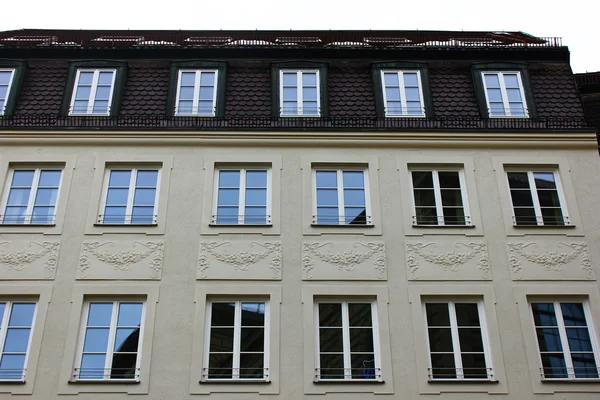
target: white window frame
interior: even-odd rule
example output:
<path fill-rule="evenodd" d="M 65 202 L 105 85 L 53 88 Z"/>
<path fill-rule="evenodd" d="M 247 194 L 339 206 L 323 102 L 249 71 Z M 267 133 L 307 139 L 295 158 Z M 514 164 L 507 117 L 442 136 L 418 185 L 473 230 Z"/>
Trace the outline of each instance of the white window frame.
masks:
<path fill-rule="evenodd" d="M 22 379 L 0 379 L 0 382 L 9 382 L 13 381 L 24 382 L 26 377 L 28 361 L 30 356 L 30 352 L 38 310 L 38 302 L 33 300 L 0 299 L 0 303 L 4 303 L 5 305 L 4 315 L 0 316 L 0 360 L 1 360 L 5 343 L 7 330 L 10 316 L 12 312 L 12 307 L 14 303 L 22 304 L 23 303 L 27 303 L 34 304 L 35 306 L 31 324 L 26 353 L 23 366 Z"/>
<path fill-rule="evenodd" d="M 526 224 L 517 225 L 510 185 L 508 177 L 508 173 L 525 172 L 527 173 L 529 184 L 529 189 L 532 197 L 536 220 L 538 226 L 550 226 L 555 227 L 570 226 L 571 222 L 566 204 L 566 200 L 560 175 L 556 169 L 534 168 L 519 169 L 519 168 L 509 168 L 505 169 L 506 185 L 507 185 L 512 214 L 513 226 L 536 226 L 536 225 L 524 225 Z M 541 207 L 536 188 L 534 174 L 536 172 L 549 173 L 553 173 L 555 181 L 557 193 L 559 198 L 564 225 L 544 225 L 543 217 L 541 211 Z"/>
<path fill-rule="evenodd" d="M 211 220 L 211 225 L 222 226 L 229 226 L 232 224 L 217 224 L 218 201 L 219 183 L 219 176 L 221 171 L 240 171 L 240 176 L 238 206 L 237 224 L 233 225 L 262 226 L 268 226 L 272 225 L 273 218 L 272 213 L 272 170 L 271 166 L 266 166 L 258 165 L 255 167 L 250 166 L 244 167 L 237 167 L 233 166 L 229 167 L 217 167 L 213 170 L 215 171 L 214 176 L 213 206 Z M 245 215 L 246 175 L 247 171 L 266 171 L 267 175 L 266 206 L 266 224 L 245 224 Z"/>
<path fill-rule="evenodd" d="M 407 117 L 422 118 L 426 117 L 426 113 L 423 92 L 423 88 L 421 74 L 421 70 L 382 70 L 380 71 L 381 83 L 381 87 L 383 98 L 383 102 L 384 112 L 386 117 L 394 118 L 398 117 L 399 118 Z M 422 112 L 419 114 L 412 114 L 408 113 L 407 103 L 405 90 L 404 77 L 404 73 L 416 73 L 419 87 L 419 96 Z M 385 73 L 396 73 L 398 77 L 399 83 L 400 98 L 402 113 L 400 114 L 394 114 L 388 113 L 387 106 L 387 99 L 385 79 Z"/>
<path fill-rule="evenodd" d="M 348 167 L 336 168 L 328 167 L 313 167 L 312 172 L 312 193 L 313 213 L 312 224 L 314 225 L 333 226 L 353 226 L 345 223 L 345 208 L 344 197 L 343 172 L 363 172 L 365 197 L 366 219 L 366 224 L 354 225 L 357 226 L 369 226 L 373 225 L 372 218 L 372 212 L 370 196 L 369 177 L 367 168 Z M 316 175 L 317 171 L 337 171 L 337 176 L 336 180 L 337 184 L 338 208 L 338 224 L 318 224 L 317 211 L 318 206 L 317 201 L 317 182 Z"/>
<path fill-rule="evenodd" d="M 4 104 L 2 108 L 0 108 L 0 116 L 4 115 L 6 109 L 6 105 L 8 102 L 11 92 L 12 85 L 13 85 L 16 72 L 16 69 L 12 68 L 0 68 L 0 72 L 11 72 L 11 74 L 7 88 L 6 97 L 2 100 L 4 100 Z"/>
<path fill-rule="evenodd" d="M 529 118 L 529 112 L 522 79 L 520 71 L 481 71 L 482 84 L 486 101 L 486 105 L 488 112 L 488 116 L 491 118 Z M 511 115 L 511 113 L 504 77 L 505 74 L 510 75 L 516 74 L 519 85 L 520 93 L 522 100 L 524 112 L 524 115 Z M 505 115 L 492 115 L 488 94 L 488 90 L 485 79 L 485 74 L 498 76 L 505 113 Z"/>
<path fill-rule="evenodd" d="M 227 298 L 221 298 L 209 299 L 206 304 L 205 346 L 202 381 L 244 382 L 254 381 L 265 382 L 270 382 L 270 377 L 269 362 L 270 358 L 269 354 L 270 348 L 270 320 L 271 316 L 270 299 L 263 297 L 247 297 L 242 298 L 238 297 L 234 298 L 229 297 Z M 265 310 L 264 319 L 264 345 L 263 349 L 264 359 L 263 364 L 264 374 L 264 378 L 240 378 L 239 376 L 241 345 L 241 303 L 264 303 Z M 212 303 L 235 303 L 233 351 L 232 372 L 232 378 L 208 378 L 211 333 L 212 307 Z"/>
<path fill-rule="evenodd" d="M 102 199 L 100 203 L 100 208 L 96 222 L 96 224 L 105 225 L 138 225 L 137 223 L 132 223 L 132 214 L 137 176 L 137 172 L 140 170 L 157 170 L 157 178 L 155 196 L 154 209 L 152 217 L 152 223 L 147 224 L 145 223 L 140 225 L 156 225 L 158 220 L 158 216 L 157 214 L 159 198 L 162 167 L 151 165 L 149 166 L 138 166 L 134 167 L 122 166 L 107 167 L 105 172 L 102 195 Z M 124 219 L 125 223 L 116 223 L 104 222 L 107 197 L 110 178 L 110 174 L 112 170 L 116 171 L 120 170 L 131 171 L 126 210 Z"/>
<path fill-rule="evenodd" d="M 179 116 L 199 116 L 214 117 L 216 114 L 216 109 L 217 105 L 216 102 L 218 87 L 218 80 L 219 78 L 218 69 L 179 69 L 178 74 L 177 86 L 174 115 Z M 212 112 L 208 114 L 200 113 L 198 107 L 200 87 L 201 75 L 206 72 L 215 74 L 214 86 L 212 104 Z M 191 72 L 195 73 L 195 77 L 193 101 L 192 112 L 190 113 L 183 113 L 178 111 L 181 85 L 181 78 L 183 73 L 191 73 Z"/>
<path fill-rule="evenodd" d="M 280 69 L 279 76 L 279 107 L 280 105 L 279 113 L 280 117 L 321 117 L 321 96 L 320 73 L 319 69 Z M 305 73 L 316 73 L 317 105 L 317 114 L 304 114 L 303 109 L 303 94 L 302 75 Z M 284 86 L 283 81 L 283 77 L 284 73 L 296 73 L 297 83 L 297 96 L 296 101 L 298 105 L 298 114 L 285 114 L 283 111 L 283 105 L 284 101 L 283 96 L 283 90 Z"/>
<path fill-rule="evenodd" d="M 484 382 L 494 380 L 494 372 L 488 331 L 484 308 L 483 299 L 445 300 L 430 299 L 422 302 L 422 307 L 425 326 L 425 341 L 427 349 L 428 363 L 429 373 L 428 371 L 428 381 L 463 381 Z M 488 379 L 465 378 L 463 368 L 458 328 L 455 305 L 461 303 L 477 304 L 485 360 Z M 454 358 L 456 374 L 456 378 L 433 378 L 433 367 L 431 361 L 431 353 L 429 337 L 429 327 L 427 319 L 426 303 L 444 303 L 448 305 Z"/>
<path fill-rule="evenodd" d="M 64 166 L 42 166 L 37 165 L 32 167 L 26 166 L 10 167 L 8 177 L 5 185 L 2 204 L 2 220 L 0 224 L 5 224 L 4 220 L 6 216 L 6 208 L 8 204 L 8 198 L 12 185 L 13 176 L 15 171 L 24 170 L 34 170 L 34 174 L 23 224 L 5 223 L 9 225 L 54 225 L 56 222 L 57 209 L 64 177 Z M 33 217 L 33 209 L 35 205 L 35 200 L 39 186 L 40 175 L 42 170 L 61 170 L 61 175 L 57 191 L 56 202 L 54 206 L 55 210 L 52 222 L 47 224 L 32 223 Z"/>
<path fill-rule="evenodd" d="M 453 224 L 448 224 L 447 226 L 456 227 L 472 226 L 471 216 L 468 201 L 468 196 L 466 186 L 466 180 L 463 168 L 422 168 L 416 167 L 414 168 L 409 168 L 409 177 L 413 214 L 412 226 L 446 226 L 443 212 L 443 207 L 441 193 L 441 189 L 439 181 L 439 172 L 458 172 L 463 206 L 463 211 L 465 218 L 465 225 Z M 438 216 L 438 223 L 434 225 L 430 224 L 425 225 L 417 223 L 415 193 L 412 174 L 414 172 L 432 172 L 434 196 L 435 198 L 436 212 Z"/>
<path fill-rule="evenodd" d="M 359 297 L 354 299 L 346 298 L 318 299 L 314 301 L 313 315 L 315 330 L 314 336 L 315 344 L 315 374 L 314 378 L 316 382 L 346 382 L 350 381 L 355 382 L 383 382 L 381 367 L 381 362 L 379 328 L 379 324 L 377 310 L 377 301 L 373 299 L 367 299 Z M 341 304 L 342 316 L 343 351 L 344 367 L 344 379 L 320 379 L 320 337 L 319 332 L 320 328 L 319 319 L 319 304 Z M 371 305 L 371 313 L 372 325 L 375 374 L 375 379 L 352 379 L 351 360 L 350 335 L 349 317 L 348 304 L 355 304 L 357 303 L 365 304 L 367 303 Z"/>
<path fill-rule="evenodd" d="M 114 96 L 115 83 L 117 72 L 116 68 L 98 68 L 100 69 L 92 68 L 81 68 L 77 70 L 70 103 L 69 115 L 110 115 Z M 112 72 L 112 77 L 111 88 L 108 101 L 107 113 L 94 113 L 93 108 L 97 90 L 100 72 Z M 89 95 L 87 110 L 84 112 L 78 112 L 74 111 L 74 105 L 81 72 L 93 72 L 93 78 L 90 90 L 90 97 Z"/>
<path fill-rule="evenodd" d="M 77 354 L 75 360 L 75 366 L 73 370 L 73 377 L 74 381 L 96 382 L 111 381 L 139 382 L 140 370 L 142 354 L 144 331 L 147 304 L 145 299 L 132 299 L 120 298 L 116 299 L 112 298 L 108 299 L 97 298 L 84 301 L 77 348 Z M 136 369 L 135 378 L 111 378 L 111 367 L 114 354 L 114 345 L 116 333 L 119 305 L 122 303 L 142 303 L 141 319 L 136 362 Z M 90 305 L 93 303 L 112 303 L 113 307 L 111 317 L 105 362 L 105 367 L 102 379 L 92 378 L 80 378 L 78 372 L 81 367 L 88 318 Z"/>
<path fill-rule="evenodd" d="M 530 316 L 534 329 L 535 342 L 537 346 L 536 351 L 538 359 L 542 381 L 599 380 L 599 378 L 580 378 L 575 376 L 570 347 L 568 341 L 561 307 L 561 303 L 578 303 L 582 304 L 586 321 L 589 336 L 597 368 L 600 376 L 600 350 L 596 334 L 594 330 L 591 311 L 588 300 L 579 300 L 566 299 L 562 300 L 551 300 L 547 301 L 541 300 L 535 300 L 529 301 L 529 306 Z M 554 305 L 555 317 L 557 321 L 559 334 L 565 362 L 565 367 L 567 371 L 568 378 L 548 378 L 544 376 L 544 371 L 536 328 L 535 322 L 533 318 L 533 313 L 532 304 L 536 303 L 551 303 Z"/>

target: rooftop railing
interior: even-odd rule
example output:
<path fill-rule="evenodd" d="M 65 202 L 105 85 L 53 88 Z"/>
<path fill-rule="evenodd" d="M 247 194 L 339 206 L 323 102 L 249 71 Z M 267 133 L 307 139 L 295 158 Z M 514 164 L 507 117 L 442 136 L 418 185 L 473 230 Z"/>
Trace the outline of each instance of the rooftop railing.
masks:
<path fill-rule="evenodd" d="M 0 47 L 24 47 L 28 48 L 51 47 L 116 48 L 164 48 L 231 47 L 288 48 L 311 47 L 340 48 L 387 48 L 426 47 L 432 48 L 441 47 L 447 48 L 508 47 L 562 47 L 561 37 L 536 37 L 520 32 L 461 32 L 439 31 L 107 31 L 85 30 L 78 31 L 60 30 L 19 30 L 0 32 Z"/>
<path fill-rule="evenodd" d="M 583 118 L 496 118 L 462 117 L 401 117 L 389 118 L 348 116 L 332 117 L 306 117 L 234 116 L 219 117 L 149 116 L 140 115 L 122 116 L 64 116 L 38 114 L 0 117 L 0 130 L 36 129 L 41 130 L 74 129 L 90 130 L 97 129 L 131 130 L 142 129 L 201 130 L 303 130 L 326 131 L 347 130 L 345 131 L 382 130 L 399 131 L 408 130 L 553 130 L 592 129 Z"/>

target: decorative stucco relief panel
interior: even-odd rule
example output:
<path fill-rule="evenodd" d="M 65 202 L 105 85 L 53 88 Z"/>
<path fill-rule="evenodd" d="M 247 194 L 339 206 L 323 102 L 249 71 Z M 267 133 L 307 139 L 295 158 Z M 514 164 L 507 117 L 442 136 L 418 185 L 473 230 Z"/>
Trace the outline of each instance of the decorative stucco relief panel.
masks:
<path fill-rule="evenodd" d="M 77 279 L 113 280 L 111 279 L 160 280 L 162 271 L 164 242 L 120 240 L 102 242 L 98 241 L 83 242 L 81 250 L 78 268 Z"/>
<path fill-rule="evenodd" d="M 595 280 L 596 278 L 586 242 L 559 242 L 541 241 L 539 242 L 515 242 L 507 244 L 509 263 L 512 280 Z"/>
<path fill-rule="evenodd" d="M 200 243 L 197 270 L 197 279 L 203 279 L 262 280 L 280 280 L 282 273 L 282 247 L 280 242 L 252 241 L 235 240 L 237 241 L 213 241 Z"/>
<path fill-rule="evenodd" d="M 350 241 L 330 242 L 303 242 L 303 280 L 387 280 L 386 256 L 384 243 L 373 241 L 366 242 L 358 241 Z"/>
<path fill-rule="evenodd" d="M 406 264 L 410 280 L 491 280 L 490 262 L 486 243 L 482 242 L 451 241 L 429 242 L 420 242 L 408 241 L 405 243 L 406 249 Z"/>
<path fill-rule="evenodd" d="M 58 264 L 58 260 L 60 245 L 60 241 L 39 241 L 16 240 L 12 241 L 4 241 L 0 242 L 0 280 L 7 280 L 30 279 L 34 280 L 47 279 L 54 279 Z"/>

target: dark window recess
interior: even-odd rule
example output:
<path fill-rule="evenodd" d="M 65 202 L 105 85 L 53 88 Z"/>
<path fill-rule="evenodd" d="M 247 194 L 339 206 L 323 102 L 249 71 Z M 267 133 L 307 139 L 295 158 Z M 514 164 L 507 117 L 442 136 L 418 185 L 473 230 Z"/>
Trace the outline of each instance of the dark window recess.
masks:
<path fill-rule="evenodd" d="M 420 106 L 424 109 L 425 117 L 430 118 L 434 118 L 434 112 L 433 103 L 429 81 L 428 64 L 415 62 L 401 62 L 390 61 L 386 62 L 379 62 L 371 64 L 371 72 L 377 116 L 380 118 L 386 117 L 386 105 L 384 99 L 381 71 L 418 71 L 420 74 L 423 102 Z M 411 117 L 409 113 L 406 117 Z"/>
<path fill-rule="evenodd" d="M 280 62 L 271 65 L 271 70 L 272 114 L 273 118 L 279 118 L 281 115 L 280 104 L 280 71 L 288 69 L 291 70 L 317 70 L 319 73 L 319 84 L 320 90 L 318 94 L 320 106 L 320 118 L 326 118 L 329 116 L 328 93 L 328 87 L 327 83 L 328 79 L 328 66 L 326 63 L 314 62 Z"/>
<path fill-rule="evenodd" d="M 527 66 L 528 65 L 516 63 L 482 63 L 472 65 L 471 69 L 476 98 L 480 112 L 481 118 L 490 118 L 490 112 L 488 107 L 482 73 L 488 71 L 512 71 L 519 72 L 523 86 L 523 90 L 527 107 L 527 116 L 521 118 L 538 118 L 538 116 L 535 99 L 531 86 L 531 82 Z"/>
<path fill-rule="evenodd" d="M 13 116 L 15 109 L 21 90 L 22 85 L 26 75 L 27 69 L 27 64 L 25 61 L 8 59 L 0 59 L 0 70 L 5 69 L 14 69 L 9 90 L 0 99 L 6 99 L 5 103 L 0 105 L 0 118 L 5 118 Z M 4 113 L 1 113 L 2 108 L 4 108 Z"/>
<path fill-rule="evenodd" d="M 69 63 L 69 69 L 61 105 L 61 116 L 65 117 L 69 116 L 69 111 L 78 69 L 116 69 L 116 74 L 114 81 L 114 85 L 110 107 L 109 116 L 118 116 L 120 111 L 121 101 L 126 79 L 127 69 L 127 62 L 115 60 L 86 60 L 84 61 L 73 61 Z M 98 114 L 93 117 L 99 118 Z"/>
<path fill-rule="evenodd" d="M 205 69 L 218 70 L 218 76 L 216 86 L 215 117 L 220 118 L 224 117 L 225 113 L 225 108 L 227 69 L 228 65 L 226 62 L 193 60 L 191 61 L 171 62 L 170 72 L 166 116 L 175 116 L 175 111 L 179 70 L 186 69 L 192 70 L 196 69 L 200 70 Z M 197 118 L 202 116 L 192 117 Z"/>

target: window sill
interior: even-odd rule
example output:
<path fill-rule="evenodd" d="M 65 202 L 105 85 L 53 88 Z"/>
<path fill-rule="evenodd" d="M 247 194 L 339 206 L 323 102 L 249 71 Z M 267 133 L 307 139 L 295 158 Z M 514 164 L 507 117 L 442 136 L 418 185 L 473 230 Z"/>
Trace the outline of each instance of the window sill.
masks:
<path fill-rule="evenodd" d="M 513 224 L 512 227 L 519 229 L 532 229 L 538 228 L 547 229 L 551 229 L 555 228 L 560 229 L 572 229 L 576 228 L 576 225 L 572 224 L 566 225 L 519 225 Z"/>
<path fill-rule="evenodd" d="M 157 223 L 147 224 L 121 224 L 101 223 L 94 223 L 94 226 L 99 227 L 155 227 L 159 225 Z"/>
<path fill-rule="evenodd" d="M 202 384 L 271 384 L 271 381 L 267 379 L 235 379 L 237 380 L 229 379 L 208 379 L 204 380 L 200 380 L 199 383 Z"/>
<path fill-rule="evenodd" d="M 457 384 L 475 384 L 479 383 L 488 384 L 498 384 L 500 380 L 494 379 L 428 379 L 428 383 L 435 384 L 444 384 L 448 383 Z"/>
<path fill-rule="evenodd" d="M 600 383 L 600 378 L 546 378 L 542 378 L 541 381 L 543 383 L 560 383 L 558 384 L 565 383 L 565 384 L 572 383 L 593 383 L 597 384 Z"/>
<path fill-rule="evenodd" d="M 22 385 L 20 384 L 24 384 L 27 382 L 23 379 L 13 379 L 15 380 L 9 379 L 0 379 L 0 385 L 7 384 L 17 384 Z"/>
<path fill-rule="evenodd" d="M 376 225 L 372 224 L 325 224 L 311 223 L 311 226 L 314 227 L 325 228 L 323 227 L 342 228 L 372 228 Z"/>
<path fill-rule="evenodd" d="M 192 117 L 203 118 L 213 118 L 217 117 L 213 114 L 212 115 L 192 114 L 175 114 L 174 116 L 175 118 L 179 117 L 194 118 Z"/>
<path fill-rule="evenodd" d="M 98 379 L 79 379 L 77 380 L 69 380 L 68 383 L 71 384 L 96 384 L 105 385 L 118 384 L 116 385 L 123 384 L 140 384 L 140 379 L 104 379 L 106 380 Z"/>
<path fill-rule="evenodd" d="M 477 227 L 473 224 L 465 225 L 431 225 L 413 224 L 412 227 L 415 228 L 440 228 L 444 229 L 455 228 L 467 228 L 467 229 Z"/>
<path fill-rule="evenodd" d="M 519 119 L 528 120 L 531 118 L 528 116 L 493 116 L 489 115 L 488 118 L 491 119 Z"/>
<path fill-rule="evenodd" d="M 385 115 L 385 118 L 426 118 L 426 115 L 422 114 L 424 115 Z"/>
<path fill-rule="evenodd" d="M 211 223 L 210 222 L 209 227 L 243 227 L 271 227 L 274 225 L 272 224 L 215 224 Z"/>
<path fill-rule="evenodd" d="M 318 385 L 325 384 L 341 384 L 339 383 L 346 384 L 383 384 L 386 382 L 381 379 L 349 379 L 345 380 L 341 379 L 333 379 L 329 380 L 313 380 L 313 383 Z"/>
<path fill-rule="evenodd" d="M 0 223 L 0 227 L 55 227 L 56 225 L 55 223 L 49 224 L 24 224 L 6 223 L 2 223 L 1 225 Z"/>
<path fill-rule="evenodd" d="M 323 116 L 319 115 L 293 115 L 289 114 L 291 115 L 281 115 L 278 117 L 283 118 L 320 118 Z"/>

